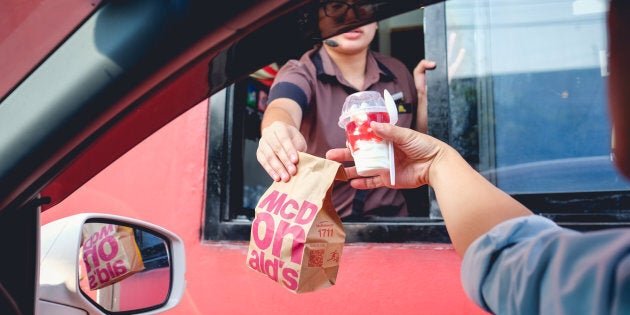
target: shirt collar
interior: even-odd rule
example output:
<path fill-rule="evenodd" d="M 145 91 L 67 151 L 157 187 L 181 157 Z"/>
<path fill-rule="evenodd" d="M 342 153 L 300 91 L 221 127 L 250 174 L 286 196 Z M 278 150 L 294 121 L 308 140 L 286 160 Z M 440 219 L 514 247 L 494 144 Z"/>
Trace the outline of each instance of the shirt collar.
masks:
<path fill-rule="evenodd" d="M 340 83 L 346 81 L 341 79 L 342 75 L 339 69 L 332 60 L 325 49 L 320 48 L 311 55 L 311 59 L 316 69 L 318 79 L 325 81 L 333 79 Z M 378 61 L 373 51 L 368 51 L 367 60 L 367 65 L 366 78 L 367 86 L 371 86 L 380 81 L 393 81 L 396 77 L 393 72 L 382 63 Z"/>

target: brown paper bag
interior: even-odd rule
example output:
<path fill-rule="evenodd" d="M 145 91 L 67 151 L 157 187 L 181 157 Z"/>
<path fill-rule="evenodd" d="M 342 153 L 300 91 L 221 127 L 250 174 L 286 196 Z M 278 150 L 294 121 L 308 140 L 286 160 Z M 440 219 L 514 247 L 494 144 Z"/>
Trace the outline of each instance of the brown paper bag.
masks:
<path fill-rule="evenodd" d="M 112 284 L 122 280 L 144 269 L 143 260 L 135 239 L 132 228 L 120 225 L 101 223 L 87 223 L 83 225 L 83 235 L 82 258 L 85 266 L 90 288 L 92 290 L 98 289 Z"/>
<path fill-rule="evenodd" d="M 255 218 L 252 224 L 249 249 L 246 261 L 248 267 L 263 274 L 292 292 L 299 293 L 319 290 L 335 284 L 340 259 L 345 240 L 345 234 L 342 223 L 331 201 L 333 183 L 335 179 L 347 180 L 342 164 L 303 153 L 299 154 L 298 173 L 288 182 L 274 182 L 263 195 L 257 204 Z"/>

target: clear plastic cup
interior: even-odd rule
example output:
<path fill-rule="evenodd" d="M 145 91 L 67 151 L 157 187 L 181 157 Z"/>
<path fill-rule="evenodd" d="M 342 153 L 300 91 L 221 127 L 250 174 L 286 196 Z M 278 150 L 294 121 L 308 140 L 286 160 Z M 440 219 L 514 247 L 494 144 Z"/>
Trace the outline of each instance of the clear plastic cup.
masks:
<path fill-rule="evenodd" d="M 346 130 L 347 144 L 351 151 L 354 159 L 357 172 L 360 176 L 371 176 L 382 171 L 390 169 L 389 150 L 389 142 L 375 135 L 370 125 L 370 121 L 383 122 L 387 123 L 391 121 L 382 96 L 378 92 L 372 91 L 363 91 L 349 95 L 345 100 L 339 120 L 339 126 Z"/>

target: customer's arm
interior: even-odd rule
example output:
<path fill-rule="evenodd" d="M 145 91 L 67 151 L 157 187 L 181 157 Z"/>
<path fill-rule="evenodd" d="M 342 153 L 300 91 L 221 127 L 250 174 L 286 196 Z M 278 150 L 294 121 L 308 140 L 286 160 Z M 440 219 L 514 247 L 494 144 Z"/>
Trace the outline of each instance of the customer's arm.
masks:
<path fill-rule="evenodd" d="M 474 240 L 500 223 L 508 219 L 533 214 L 527 208 L 489 182 L 469 165 L 456 150 L 436 138 L 407 129 L 387 124 L 371 123 L 376 134 L 395 143 L 396 151 L 396 186 L 390 186 L 388 173 L 368 178 L 358 177 L 354 168 L 347 169 L 348 177 L 353 178 L 350 185 L 359 189 L 367 189 L 385 186 L 398 188 L 410 188 L 428 184 L 435 190 L 440 209 L 453 244 L 459 255 L 463 256 L 469 246 Z M 350 160 L 352 158 L 348 149 L 333 149 L 327 153 L 327 158 L 338 161 Z"/>

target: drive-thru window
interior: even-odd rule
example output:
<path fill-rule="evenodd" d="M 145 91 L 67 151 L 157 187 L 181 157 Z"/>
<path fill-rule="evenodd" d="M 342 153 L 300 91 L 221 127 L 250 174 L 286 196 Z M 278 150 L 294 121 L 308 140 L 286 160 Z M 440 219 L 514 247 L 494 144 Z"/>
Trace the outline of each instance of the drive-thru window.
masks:
<path fill-rule="evenodd" d="M 630 214 L 628 210 L 630 183 L 617 172 L 613 164 L 613 145 L 606 103 L 607 48 L 605 17 L 607 8 L 603 1 L 491 1 L 473 2 L 456 0 L 432 5 L 379 22 L 379 34 L 372 45 L 374 49 L 401 59 L 412 69 L 416 62 L 425 57 L 438 63 L 438 67 L 428 73 L 429 133 L 451 144 L 476 168 L 495 184 L 535 211 L 569 227 L 584 229 L 627 224 Z M 249 238 L 250 224 L 256 202 L 272 181 L 257 162 L 255 153 L 260 132 L 259 127 L 268 91 L 268 78 L 288 57 L 297 58 L 304 51 L 296 49 L 273 61 L 272 66 L 229 87 L 211 98 L 209 170 L 205 237 L 209 240 L 245 240 Z M 349 242 L 449 242 L 433 193 L 424 186 L 406 193 L 411 204 L 409 217 L 378 217 L 345 223 Z"/>

